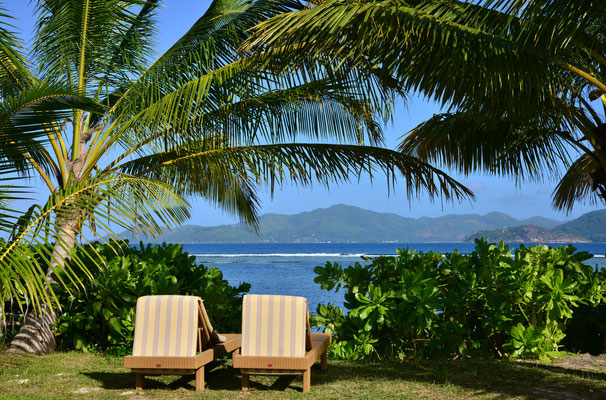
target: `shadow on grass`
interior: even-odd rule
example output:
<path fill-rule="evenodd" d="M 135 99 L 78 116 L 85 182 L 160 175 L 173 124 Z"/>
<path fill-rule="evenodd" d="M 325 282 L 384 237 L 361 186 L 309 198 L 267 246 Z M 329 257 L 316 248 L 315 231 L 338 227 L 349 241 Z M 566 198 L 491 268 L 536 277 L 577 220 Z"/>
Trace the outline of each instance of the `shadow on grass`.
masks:
<path fill-rule="evenodd" d="M 240 389 L 240 383 L 239 376 L 235 375 L 235 371 L 218 362 L 206 364 L 205 377 L 206 388 L 220 390 L 233 390 Z M 97 381 L 101 383 L 102 387 L 109 390 L 131 390 L 135 388 L 135 374 L 129 371 L 127 372 L 82 372 L 81 374 Z M 177 375 L 145 375 L 144 389 L 153 389 L 172 390 L 180 388 L 195 390 L 195 374 L 179 376 Z"/>
<path fill-rule="evenodd" d="M 606 399 L 606 374 L 598 372 L 595 373 L 552 366 L 492 361 L 466 361 L 457 361 L 394 365 L 345 363 L 331 373 L 330 363 L 328 373 L 312 375 L 312 386 L 342 380 L 357 381 L 386 381 L 394 384 L 407 382 L 424 383 L 431 385 L 446 385 L 474 391 L 477 395 L 495 395 L 499 398 L 513 397 L 527 399 L 545 398 L 559 400 L 584 399 Z"/>
<path fill-rule="evenodd" d="M 554 373 L 567 374 L 579 377 L 584 378 L 595 380 L 601 380 L 606 382 L 606 373 L 602 372 L 583 370 L 568 368 L 560 366 L 554 366 L 541 364 L 537 364 L 532 366 L 534 367 L 547 370 Z"/>
<path fill-rule="evenodd" d="M 606 373 L 585 371 L 556 366 L 510 362 L 464 360 L 460 361 L 394 365 L 372 364 L 338 361 L 330 362 L 328 371 L 321 371 L 318 364 L 312 369 L 311 386 L 320 389 L 327 384 L 341 384 L 345 387 L 355 388 L 358 383 L 386 383 L 389 388 L 401 387 L 396 391 L 400 392 L 410 390 L 412 384 L 424 384 L 429 392 L 435 386 L 443 386 L 438 392 L 443 393 L 453 387 L 471 391 L 478 395 L 491 395 L 500 398 L 510 398 L 527 399 L 546 398 L 558 400 L 585 399 L 606 399 Z M 213 363 L 206 366 L 205 380 L 206 388 L 211 390 L 240 392 L 241 376 L 239 370 L 234 370 L 226 363 Z M 300 392 L 302 388 L 301 376 L 290 376 L 270 377 L 252 375 L 250 382 L 250 388 L 257 392 L 294 390 Z M 123 390 L 133 390 L 135 386 L 135 375 L 130 372 L 83 372 L 82 374 L 101 383 L 104 389 Z M 172 390 L 183 388 L 187 390 L 195 390 L 195 380 L 193 374 L 181 377 L 171 376 L 161 378 L 153 376 L 146 377 L 145 388 L 149 389 Z"/>
<path fill-rule="evenodd" d="M 205 377 L 205 388 L 213 390 L 241 391 L 241 376 L 240 371 L 218 362 L 206 364 Z M 255 390 L 285 391 L 289 387 L 294 390 L 302 391 L 302 379 L 300 375 L 268 376 L 259 377 L 253 374 L 250 381 L 250 389 Z M 135 374 L 130 372 L 82 372 L 81 374 L 101 383 L 102 387 L 109 390 L 131 390 L 135 388 Z M 184 376 L 170 375 L 164 376 L 146 375 L 143 389 L 175 390 L 181 388 L 195 391 L 195 378 L 193 374 Z"/>
<path fill-rule="evenodd" d="M 262 382 L 259 380 L 257 375 L 251 375 L 249 386 L 250 389 L 255 390 L 268 391 L 266 390 L 275 391 L 284 391 L 290 387 L 292 383 L 298 379 L 301 380 L 300 376 L 294 375 L 284 375 L 280 376 L 264 377 Z M 291 387 L 291 389 L 302 391 L 302 387 Z M 238 386 L 238 391 L 242 388 Z M 237 377 L 240 378 L 240 375 Z M 269 382 L 274 381 L 271 383 Z"/>

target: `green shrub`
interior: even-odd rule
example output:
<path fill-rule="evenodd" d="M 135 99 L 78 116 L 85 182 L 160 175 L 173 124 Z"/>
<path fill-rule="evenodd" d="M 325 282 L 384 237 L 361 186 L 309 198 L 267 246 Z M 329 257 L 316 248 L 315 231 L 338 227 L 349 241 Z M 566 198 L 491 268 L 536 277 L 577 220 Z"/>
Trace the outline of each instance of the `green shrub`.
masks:
<path fill-rule="evenodd" d="M 170 295 L 174 294 L 199 296 L 203 299 L 215 329 L 221 332 L 238 332 L 241 325 L 241 294 L 250 290 L 250 284 L 242 284 L 238 287 L 229 286 L 218 269 L 195 264 L 195 256 L 189 256 L 180 245 L 168 244 L 132 247 L 127 244 L 120 247 L 94 244 L 94 248 L 103 261 L 98 268 L 91 259 L 88 269 L 93 273 L 94 279 L 87 282 L 83 291 L 70 295 L 63 291 L 59 291 L 64 309 L 57 325 L 57 333 L 60 346 L 65 349 L 73 348 L 85 351 L 97 350 L 120 354 L 131 351 L 132 345 L 135 316 L 134 308 L 138 297 L 148 295 Z"/>
<path fill-rule="evenodd" d="M 578 306 L 593 308 L 603 301 L 606 287 L 605 275 L 582 263 L 592 257 L 587 252 L 576 252 L 573 246 L 553 248 L 542 245 L 527 248 L 522 246 L 513 253 L 502 242 L 497 245 L 477 239 L 475 251 L 467 256 L 455 251 L 450 254 L 397 250 L 397 257 L 377 257 L 364 265 L 357 263 L 344 269 L 337 264 L 328 263 L 323 267 L 316 267 L 316 281 L 325 290 L 344 290 L 346 313 L 331 304 L 318 306 L 317 315 L 312 316 L 312 324 L 334 334 L 331 356 L 344 359 L 378 359 L 403 360 L 411 357 L 420 359 L 453 358 L 479 356 L 544 358 L 558 355 L 568 320 Z"/>

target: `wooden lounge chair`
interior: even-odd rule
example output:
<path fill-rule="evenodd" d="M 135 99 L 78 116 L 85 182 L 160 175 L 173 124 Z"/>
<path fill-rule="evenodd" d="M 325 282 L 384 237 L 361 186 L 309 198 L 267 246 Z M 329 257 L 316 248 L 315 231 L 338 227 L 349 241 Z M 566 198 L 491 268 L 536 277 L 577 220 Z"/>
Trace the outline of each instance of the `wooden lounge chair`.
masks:
<path fill-rule="evenodd" d="M 250 374 L 276 375 L 303 374 L 303 392 L 309 391 L 311 379 L 311 367 L 320 356 L 321 358 L 321 369 L 325 370 L 327 366 L 327 349 L 331 341 L 331 334 L 310 333 L 307 299 L 301 297 L 266 295 L 245 295 L 243 302 L 242 337 L 242 353 L 237 349 L 233 354 L 233 368 L 241 368 L 242 378 L 242 390 L 248 390 Z"/>
<path fill-rule="evenodd" d="M 139 298 L 137 302 L 133 354 L 124 358 L 124 368 L 130 368 L 136 375 L 136 387 L 139 391 L 143 388 L 145 375 L 181 375 L 196 374 L 196 391 L 204 390 L 204 366 L 218 357 L 233 351 L 241 346 L 241 334 L 218 335 L 212 328 L 202 301 L 198 296 L 174 296 L 147 296 Z"/>

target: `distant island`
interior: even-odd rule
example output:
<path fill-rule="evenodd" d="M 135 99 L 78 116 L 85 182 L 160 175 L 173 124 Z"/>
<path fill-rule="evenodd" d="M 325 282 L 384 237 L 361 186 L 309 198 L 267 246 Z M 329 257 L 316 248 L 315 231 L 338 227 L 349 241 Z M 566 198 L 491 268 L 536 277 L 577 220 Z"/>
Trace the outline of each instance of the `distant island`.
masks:
<path fill-rule="evenodd" d="M 604 237 L 601 241 L 606 241 L 606 223 L 598 223 L 585 235 L 583 231 L 583 223 L 576 222 L 583 219 L 586 215 L 566 223 L 542 217 L 536 217 L 520 220 L 503 213 L 494 212 L 483 215 L 476 214 L 450 215 L 434 218 L 429 217 L 407 218 L 391 213 L 380 213 L 346 205 L 337 205 L 330 207 L 292 215 L 274 214 L 266 214 L 262 216 L 260 229 L 258 234 L 242 224 L 236 224 L 205 227 L 194 225 L 186 225 L 165 233 L 158 238 L 138 238 L 126 231 L 121 236 L 132 241 L 188 243 L 265 243 L 280 242 L 284 243 L 345 242 L 396 242 L 405 243 L 434 242 L 462 242 L 480 233 L 522 226 L 534 226 L 538 228 L 525 228 L 520 234 L 540 242 L 552 242 L 556 241 L 571 242 Z M 606 221 L 606 210 L 592 212 L 591 220 Z M 508 240 L 512 231 L 508 230 L 492 236 L 495 240 Z M 555 232 L 564 232 L 569 236 L 555 236 Z"/>
<path fill-rule="evenodd" d="M 556 230 L 563 232 L 585 237 L 594 242 L 606 242 L 606 210 L 599 210 L 586 213 L 571 221 L 556 227 Z"/>
<path fill-rule="evenodd" d="M 576 235 L 549 229 L 536 225 L 521 225 L 514 227 L 505 227 L 494 230 L 485 230 L 477 232 L 473 235 L 469 236 L 465 241 L 472 242 L 477 238 L 483 238 L 490 242 L 494 242 L 503 241 L 513 243 L 588 243 L 592 240 Z"/>

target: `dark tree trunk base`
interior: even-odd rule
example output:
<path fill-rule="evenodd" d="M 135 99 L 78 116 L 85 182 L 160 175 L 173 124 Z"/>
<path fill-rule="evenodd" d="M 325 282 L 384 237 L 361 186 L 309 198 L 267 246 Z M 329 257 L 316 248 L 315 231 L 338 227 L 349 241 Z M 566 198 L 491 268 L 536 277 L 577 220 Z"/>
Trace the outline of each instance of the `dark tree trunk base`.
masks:
<path fill-rule="evenodd" d="M 53 326 L 57 318 L 55 313 L 47 313 L 44 307 L 41 314 L 29 313 L 26 318 L 22 326 L 17 334 L 11 342 L 7 352 L 14 353 L 25 353 L 46 354 L 50 353 L 56 349 L 56 343 Z"/>

